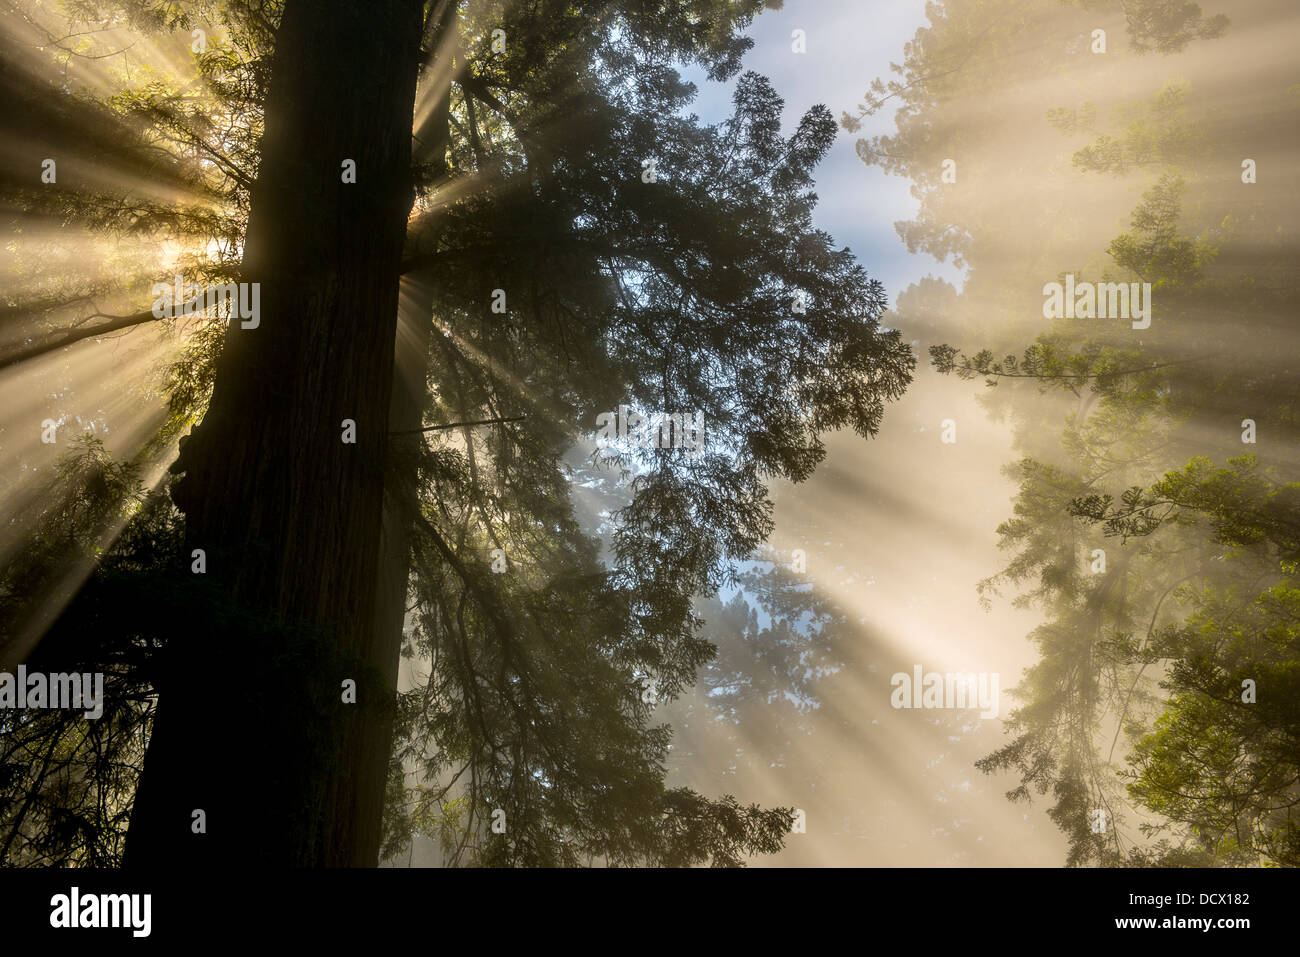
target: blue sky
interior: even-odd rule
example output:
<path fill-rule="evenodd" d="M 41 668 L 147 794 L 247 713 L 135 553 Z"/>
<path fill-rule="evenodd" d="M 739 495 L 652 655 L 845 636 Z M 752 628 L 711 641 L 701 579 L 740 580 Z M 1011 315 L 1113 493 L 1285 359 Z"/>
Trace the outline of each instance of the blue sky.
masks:
<path fill-rule="evenodd" d="M 903 46 L 925 22 L 923 0 L 861 0 L 834 5 L 822 0 L 787 0 L 784 9 L 763 12 L 747 32 L 755 44 L 745 59 L 745 68 L 766 75 L 785 101 L 784 127 L 788 135 L 808 108 L 822 102 L 837 119 L 842 111 L 854 112 L 873 78 L 890 76 L 889 63 L 902 60 Z M 864 122 L 862 131 L 851 135 L 841 129 L 837 141 L 815 175 L 819 202 L 814 222 L 833 236 L 837 244 L 850 246 L 870 275 L 883 281 L 892 304 L 903 289 L 926 274 L 942 276 L 960 287 L 960 271 L 927 255 L 910 255 L 893 227 L 895 221 L 913 218 L 917 203 L 909 194 L 909 181 L 863 164 L 854 151 L 857 138 L 893 132 L 893 109 L 889 107 Z M 710 82 L 699 68 L 682 71 L 701 91 L 690 109 L 707 122 L 717 122 L 729 115 L 734 81 L 724 84 Z M 793 53 L 791 35 L 796 28 L 805 31 L 807 53 Z"/>

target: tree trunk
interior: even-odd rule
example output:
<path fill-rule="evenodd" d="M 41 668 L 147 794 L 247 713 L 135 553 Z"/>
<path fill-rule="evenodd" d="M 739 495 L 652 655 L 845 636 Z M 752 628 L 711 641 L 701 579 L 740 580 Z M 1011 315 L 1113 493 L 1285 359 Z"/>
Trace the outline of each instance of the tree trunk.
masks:
<path fill-rule="evenodd" d="M 419 508 L 418 460 L 424 440 L 417 430 L 421 427 L 427 392 L 429 333 L 432 311 L 432 290 L 428 284 L 404 279 L 398 316 L 398 347 L 390 410 L 391 435 L 383 517 L 376 615 L 377 650 L 386 688 L 396 690 L 410 573 L 413 517 Z M 353 862 L 360 867 L 377 863 L 388 768 L 392 747 L 393 722 L 380 714 L 369 728 L 356 817 L 365 834 L 357 849 L 368 856 Z"/>
<path fill-rule="evenodd" d="M 160 707 L 128 836 L 127 864 L 185 863 L 296 866 L 374 864 L 379 829 L 373 772 L 378 761 L 381 791 L 395 666 L 390 600 L 379 601 L 381 553 L 403 548 L 383 520 L 400 262 L 411 203 L 411 128 L 422 22 L 420 0 L 287 0 L 277 41 L 258 181 L 253 192 L 242 279 L 260 285 L 260 324 L 250 329 L 232 320 L 207 416 L 183 445 L 173 498 L 186 515 L 187 549 L 205 550 L 207 575 L 196 576 L 197 607 L 169 640 L 158 682 Z M 356 681 L 356 703 L 345 702 L 344 679 Z M 346 160 L 355 161 L 355 184 L 342 181 Z M 196 833 L 195 810 L 205 813 L 206 833 Z M 354 423 L 355 442 L 346 442 L 345 419 Z"/>

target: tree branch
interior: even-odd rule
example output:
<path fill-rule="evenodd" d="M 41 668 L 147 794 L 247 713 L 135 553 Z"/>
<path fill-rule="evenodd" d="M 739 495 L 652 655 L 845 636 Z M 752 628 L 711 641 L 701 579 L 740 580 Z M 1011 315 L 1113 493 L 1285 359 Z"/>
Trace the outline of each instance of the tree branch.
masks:
<path fill-rule="evenodd" d="M 417 434 L 440 430 L 481 425 L 517 422 L 526 419 L 526 414 L 514 417 L 504 418 L 498 418 L 452 423 L 427 427 L 419 429 L 395 431 L 387 433 L 391 435 L 402 435 Z"/>
<path fill-rule="evenodd" d="M 24 346 L 0 357 L 0 369 L 4 369 L 62 348 L 88 338 L 92 338 L 135 326 L 160 320 L 151 310 L 124 316 L 112 316 L 100 313 L 93 314 L 85 318 L 104 318 L 112 321 L 90 327 L 72 329 L 54 338 Z"/>

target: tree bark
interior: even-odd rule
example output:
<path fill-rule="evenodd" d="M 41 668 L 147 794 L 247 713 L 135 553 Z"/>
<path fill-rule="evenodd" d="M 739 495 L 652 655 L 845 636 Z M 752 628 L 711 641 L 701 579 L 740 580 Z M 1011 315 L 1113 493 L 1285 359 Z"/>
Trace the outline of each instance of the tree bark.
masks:
<path fill-rule="evenodd" d="M 207 415 L 183 445 L 172 496 L 186 517 L 187 550 L 204 549 L 208 573 L 196 576 L 195 613 L 170 636 L 157 682 L 160 705 L 128 836 L 127 865 L 167 862 L 286 866 L 343 866 L 376 863 L 379 812 L 373 792 L 377 761 L 381 802 L 386 732 L 396 670 L 390 599 L 380 600 L 382 554 L 403 548 L 383 519 L 401 254 L 412 201 L 411 130 L 422 24 L 420 0 L 288 0 L 278 35 L 258 180 L 253 192 L 242 279 L 261 286 L 260 324 L 247 330 L 235 319 L 228 333 Z M 356 183 L 343 183 L 343 161 L 355 160 Z M 356 681 L 356 704 L 344 702 L 344 679 Z M 344 420 L 355 422 L 355 443 L 345 443 Z M 194 833 L 199 809 L 205 813 L 206 833 Z M 385 580 L 385 596 L 400 587 Z"/>
<path fill-rule="evenodd" d="M 385 689 L 396 691 L 411 567 L 412 528 L 419 511 L 419 461 L 425 439 L 420 432 L 428 395 L 434 288 L 427 269 L 410 276 L 404 264 L 399 298 L 394 372 L 389 415 L 389 463 L 385 484 L 376 613 L 376 655 Z M 381 713 L 368 727 L 354 818 L 360 827 L 353 864 L 369 867 L 377 863 L 381 841 L 385 792 L 393 741 L 393 723 L 390 715 Z M 437 102 L 415 137 L 421 148 L 415 160 L 432 168 L 435 183 L 450 175 L 445 156 L 450 140 L 450 85 L 432 92 Z M 431 32 L 433 50 L 444 51 L 443 37 L 459 28 L 455 3 L 445 6 Z M 436 248 L 440 229 L 436 221 L 417 224 L 408 236 Z"/>

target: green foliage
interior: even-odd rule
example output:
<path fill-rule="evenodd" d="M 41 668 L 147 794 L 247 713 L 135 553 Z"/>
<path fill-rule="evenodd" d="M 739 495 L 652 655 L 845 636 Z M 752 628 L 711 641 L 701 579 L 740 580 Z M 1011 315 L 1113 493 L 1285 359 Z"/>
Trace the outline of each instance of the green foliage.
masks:
<path fill-rule="evenodd" d="M 180 545 L 176 515 L 165 495 L 146 494 L 138 482 L 138 463 L 113 461 L 99 440 L 90 435 L 81 437 L 59 461 L 47 505 L 32 517 L 31 549 L 0 570 L 0 633 L 13 635 L 32 596 L 49 596 L 68 568 L 90 567 L 90 577 L 26 662 L 29 670 L 49 672 L 100 672 L 104 674 L 104 715 L 87 722 L 80 712 L 58 710 L 0 711 L 0 862 L 13 866 L 113 866 L 120 858 L 154 710 L 150 664 L 159 627 L 178 609 L 169 598 L 178 594 L 172 576 L 159 576 Z M 122 533 L 105 546 L 104 529 L 126 522 Z"/>
<path fill-rule="evenodd" d="M 1182 180 L 1166 175 L 1144 195 L 1143 200 L 1134 210 L 1132 218 L 1133 233 L 1124 234 L 1112 241 L 1107 251 L 1118 265 L 1159 287 L 1187 284 L 1195 281 L 1216 252 L 1207 244 L 1178 236 L 1179 194 L 1183 188 Z"/>
<path fill-rule="evenodd" d="M 1104 248 L 1122 275 L 1153 283 L 1153 325 L 1140 333 L 1090 320 L 1063 320 L 1000 345 L 964 350 L 940 340 L 928 350 L 935 371 L 999 386 L 984 402 L 1013 421 L 1022 460 L 1006 470 L 1018 486 L 1013 515 L 998 528 L 1008 564 L 979 585 L 984 600 L 1013 585 L 1018 606 L 1041 608 L 1045 621 L 1029 635 L 1040 655 L 1015 691 L 1020 704 L 1007 721 L 1010 741 L 978 763 L 982 770 L 1015 772 L 1011 800 L 1051 794 L 1050 814 L 1069 839 L 1067 863 L 1139 866 L 1267 865 L 1295 861 L 1294 805 L 1297 799 L 1292 591 L 1296 569 L 1295 394 L 1294 271 L 1273 269 L 1274 249 L 1293 248 L 1294 198 L 1248 193 L 1236 177 L 1244 119 L 1214 109 L 1214 92 L 1183 78 L 1105 112 L 1096 93 L 1079 107 L 1053 107 L 1040 113 L 1055 133 L 1093 138 L 1074 153 L 1067 200 L 1024 211 L 1011 236 L 988 225 L 1012 189 L 989 163 L 980 164 L 978 194 L 936 182 L 940 152 L 999 156 L 990 137 L 962 115 L 979 92 L 996 112 L 1000 96 L 1066 68 L 1047 52 L 1024 54 L 1060 17 L 1047 2 L 1017 7 L 1018 16 L 976 27 L 980 3 L 946 3 L 923 44 L 913 44 L 897 94 L 902 102 L 899 136 L 868 141 L 863 158 L 914 178 L 923 205 L 915 222 L 899 227 L 915 248 L 943 256 L 957 250 L 972 270 L 941 334 L 971 336 L 979 321 L 1037 312 L 1025 275 L 1095 271 L 1099 249 L 1092 206 L 1109 192 L 1090 172 L 1149 176 L 1126 231 Z M 1134 51 L 1176 53 L 1193 40 L 1221 36 L 1227 20 L 1203 15 L 1195 3 L 1124 3 Z M 1253 80 L 1259 102 L 1250 136 L 1284 150 L 1289 136 L 1263 117 L 1288 108 L 1285 92 Z M 1269 438 L 1241 456 L 1243 417 L 1268 423 Z M 1262 690 L 1255 704 L 1242 701 L 1242 682 L 1249 677 Z M 1032 150 L 1033 130 L 1017 129 L 1015 150 Z M 1102 809 L 1112 826 L 1094 834 L 1089 816 Z M 1108 115 L 1117 129 L 1102 129 L 1097 116 Z M 1012 75 L 998 61 L 1014 52 Z"/>
<path fill-rule="evenodd" d="M 1092 144 L 1077 151 L 1073 157 L 1073 164 L 1081 170 L 1123 174 L 1137 167 L 1148 165 L 1184 166 L 1198 154 L 1199 142 L 1208 134 L 1203 124 L 1189 122 L 1185 105 L 1188 89 L 1187 83 L 1171 82 L 1152 98 L 1149 104 L 1141 104 L 1138 108 L 1116 109 L 1117 118 L 1126 125 L 1120 137 L 1102 133 Z M 1062 109 L 1049 111 L 1047 121 L 1063 133 L 1091 130 L 1095 121 L 1095 106 L 1088 102 L 1079 111 Z"/>
<path fill-rule="evenodd" d="M 416 113 L 415 211 L 408 234 L 399 340 L 427 370 L 420 425 L 526 416 L 520 424 L 435 431 L 417 442 L 392 441 L 395 501 L 408 468 L 416 498 L 400 519 L 412 531 L 406 655 L 418 678 L 397 700 L 395 749 L 387 785 L 384 855 L 399 859 L 419 835 L 439 842 L 447 862 L 486 865 L 637 864 L 734 866 L 780 848 L 791 813 L 664 785 L 672 729 L 655 721 L 654 704 L 688 690 L 714 651 L 692 607 L 697 593 L 714 591 L 770 531 L 769 477 L 805 479 L 825 455 L 820 435 L 844 426 L 869 437 L 908 382 L 915 360 L 897 332 L 880 330 L 884 290 L 812 223 L 814 168 L 833 143 L 836 126 L 825 107 L 814 107 L 787 137 L 781 131 L 782 102 L 764 78 L 748 73 L 736 82 L 734 117 L 714 128 L 679 114 L 695 93 L 674 67 L 693 60 L 718 79 L 734 77 L 749 43 L 739 32 L 765 4 L 694 0 L 652 5 L 592 0 L 527 6 L 490 2 L 431 8 L 424 52 L 430 57 Z M 109 93 L 83 80 L 84 57 L 112 51 L 113 32 L 68 56 L 72 78 L 106 137 L 167 168 L 194 204 L 133 203 L 129 187 L 110 196 L 71 181 L 61 225 L 98 236 L 175 242 L 187 280 L 236 279 L 260 144 L 278 3 L 179 4 L 141 1 L 70 7 L 72 23 L 139 32 L 177 55 L 178 71 L 138 67 Z M 284 776 L 312 774 L 330 731 L 324 700 L 341 663 L 322 659 L 317 635 L 241 617 L 185 574 L 176 517 L 164 490 L 128 522 L 41 647 L 57 660 L 65 636 L 95 617 L 96 654 L 121 656 L 122 689 L 129 689 L 131 751 L 79 756 L 91 778 L 104 759 L 125 768 L 112 793 L 113 821 L 88 824 L 83 843 L 48 844 L 42 833 L 61 805 L 21 811 L 24 796 L 48 791 L 49 775 L 9 779 L 15 862 L 116 863 L 155 703 L 179 668 L 205 666 L 188 648 L 234 646 L 262 657 L 320 729 L 320 740 L 299 741 L 293 728 L 267 726 L 267 745 L 285 750 Z M 572 454 L 600 413 L 619 406 L 704 412 L 708 450 L 631 450 L 582 461 Z M 226 319 L 207 315 L 184 328 L 186 348 L 165 379 L 171 414 L 156 443 L 161 446 L 205 412 Z M 618 478 L 620 508 L 595 530 L 573 512 L 584 485 Z M 134 262 L 123 312 L 148 308 L 143 293 L 162 265 Z M 16 737 L 28 757 L 60 730 L 38 718 Z M 256 715 L 273 689 L 246 689 L 229 705 Z M 102 520 L 123 498 L 125 474 L 93 504 Z M 50 342 L 77 304 L 61 297 L 64 311 L 40 313 Z M 58 792 L 75 815 L 101 791 Z M 207 53 L 189 50 L 189 29 L 211 26 Z M 493 288 L 508 290 L 506 315 L 486 309 Z M 148 609 L 128 614 L 145 581 L 153 587 Z M 66 534 L 73 515 L 49 515 L 50 534 Z M 32 102 L 62 104 L 67 94 L 51 85 Z M 196 621 L 185 642 L 171 641 L 178 619 Z M 490 572 L 492 549 L 502 549 L 509 573 Z M 505 30 L 505 52 L 492 49 L 492 29 Z M 646 159 L 656 161 L 657 182 L 641 179 Z M 38 303 L 13 301 L 12 308 L 34 314 Z M 27 585 L 7 593 L 30 603 Z"/>
<path fill-rule="evenodd" d="M 1187 828 L 1196 844 L 1221 864 L 1295 866 L 1300 862 L 1300 817 L 1296 810 L 1300 780 L 1300 592 L 1292 563 L 1285 583 L 1267 589 L 1250 602 L 1234 592 L 1211 589 L 1197 597 L 1198 610 L 1180 627 L 1171 627 L 1156 641 L 1153 654 L 1171 663 L 1161 685 L 1168 693 L 1168 704 L 1152 729 L 1140 736 L 1127 760 L 1132 770 L 1124 775 L 1132 799 Z M 1172 828 L 1172 823 L 1148 825 L 1150 834 Z M 1249 684 L 1260 689 L 1257 697 L 1245 690 Z"/>
<path fill-rule="evenodd" d="M 718 589 L 729 561 L 746 557 L 771 530 L 765 476 L 807 477 L 824 453 L 817 433 L 847 425 L 868 436 L 908 378 L 914 360 L 898 335 L 877 329 L 884 293 L 828 236 L 811 229 L 811 169 L 829 147 L 835 129 L 825 109 L 814 109 L 788 139 L 779 134 L 780 101 L 764 79 L 745 74 L 736 86 L 734 118 L 714 129 L 672 116 L 683 90 L 665 73 L 662 86 L 645 86 L 633 100 L 585 94 L 579 102 L 581 134 L 560 140 L 546 130 L 516 129 L 522 151 L 549 156 L 549 176 L 521 169 L 509 192 L 534 195 L 555 222 L 518 223 L 517 206 L 475 203 L 443 223 L 440 240 L 452 246 L 463 228 L 484 251 L 471 270 L 431 273 L 435 315 L 455 332 L 437 344 L 443 361 L 430 378 L 450 420 L 526 413 L 534 428 L 446 435 L 423 460 L 424 516 L 418 525 L 416 593 L 419 621 L 411 655 L 433 665 L 427 682 L 404 698 L 402 766 L 421 770 L 407 800 L 426 835 L 444 837 L 449 858 L 484 863 L 739 863 L 744 853 L 777 848 L 790 816 L 662 786 L 669 729 L 651 724 L 652 703 L 679 695 L 714 652 L 691 609 L 694 595 Z M 607 560 L 602 563 L 570 513 L 571 480 L 554 466 L 573 436 L 552 420 L 586 422 L 625 401 L 635 408 L 702 411 L 708 435 L 707 450 L 610 450 L 576 467 L 584 485 L 613 472 L 630 480 L 604 534 Z M 525 322 L 485 315 L 481 304 L 495 275 L 529 275 L 529 285 L 510 299 Z M 651 72 L 620 46 L 602 54 L 605 70 Z M 655 157 L 659 183 L 642 183 L 638 157 Z M 507 575 L 485 570 L 493 547 L 509 556 Z M 391 819 L 388 849 L 397 850 L 410 826 Z M 505 812 L 506 832 L 491 832 L 491 810 Z M 797 290 L 808 293 L 806 313 L 790 308 Z M 588 370 L 581 390 L 573 386 L 576 369 Z M 509 243 L 484 243 L 498 228 Z"/>
<path fill-rule="evenodd" d="M 1139 53 L 1155 52 L 1166 54 L 1181 51 L 1194 39 L 1215 39 L 1223 36 L 1230 22 L 1226 15 L 1221 14 L 1205 17 L 1199 4 L 1186 0 L 1128 0 L 1122 4 L 1134 50 Z"/>

